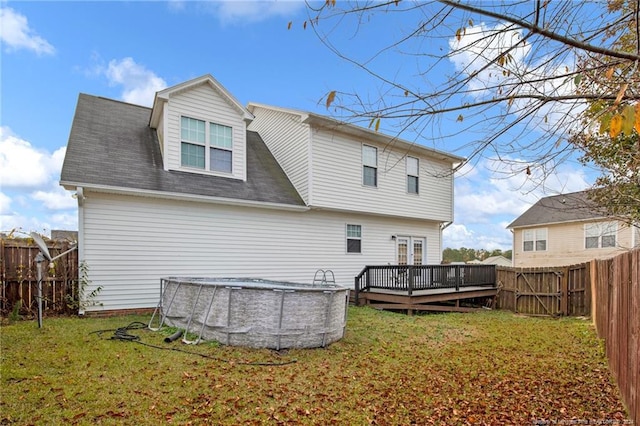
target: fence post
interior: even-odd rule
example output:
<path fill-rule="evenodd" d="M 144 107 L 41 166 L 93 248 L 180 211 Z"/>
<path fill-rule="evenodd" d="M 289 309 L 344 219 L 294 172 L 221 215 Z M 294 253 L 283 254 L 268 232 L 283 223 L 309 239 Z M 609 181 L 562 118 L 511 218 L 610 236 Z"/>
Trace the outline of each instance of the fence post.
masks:
<path fill-rule="evenodd" d="M 562 271 L 561 282 L 561 302 L 560 311 L 561 315 L 568 316 L 569 312 L 568 313 L 569 301 L 569 267 L 565 267 Z"/>

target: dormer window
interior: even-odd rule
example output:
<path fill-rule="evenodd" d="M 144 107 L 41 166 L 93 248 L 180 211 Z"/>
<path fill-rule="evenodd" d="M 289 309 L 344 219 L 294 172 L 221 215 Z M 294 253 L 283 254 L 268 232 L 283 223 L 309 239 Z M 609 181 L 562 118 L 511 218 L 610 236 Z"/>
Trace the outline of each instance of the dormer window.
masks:
<path fill-rule="evenodd" d="M 210 123 L 210 138 L 211 150 L 210 148 L 211 161 L 210 170 L 231 173 L 232 169 L 232 147 L 233 147 L 231 127 Z"/>
<path fill-rule="evenodd" d="M 232 173 L 232 153 L 233 149 L 232 128 L 228 126 L 182 116 L 181 119 L 181 167 L 202 169 L 217 172 Z M 209 133 L 205 132 L 208 123 Z"/>

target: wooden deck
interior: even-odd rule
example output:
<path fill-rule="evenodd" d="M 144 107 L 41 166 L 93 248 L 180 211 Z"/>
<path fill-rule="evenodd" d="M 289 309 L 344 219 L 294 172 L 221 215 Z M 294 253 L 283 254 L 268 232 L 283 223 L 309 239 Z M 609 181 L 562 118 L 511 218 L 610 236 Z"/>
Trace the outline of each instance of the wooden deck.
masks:
<path fill-rule="evenodd" d="M 407 311 L 409 315 L 416 311 L 437 311 L 466 312 L 475 311 L 487 306 L 488 302 L 492 302 L 497 294 L 497 288 L 495 282 L 495 267 L 487 265 L 425 265 L 415 266 L 393 265 L 368 266 L 355 278 L 355 289 L 352 295 L 355 304 L 371 306 L 378 309 Z"/>

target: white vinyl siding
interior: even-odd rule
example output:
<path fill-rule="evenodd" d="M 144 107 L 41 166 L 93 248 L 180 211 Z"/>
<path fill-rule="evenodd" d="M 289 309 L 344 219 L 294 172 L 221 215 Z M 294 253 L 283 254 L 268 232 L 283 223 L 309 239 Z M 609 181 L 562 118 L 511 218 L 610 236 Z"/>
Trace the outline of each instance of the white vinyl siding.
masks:
<path fill-rule="evenodd" d="M 246 126 L 243 119 L 243 115 L 222 96 L 212 88 L 205 84 L 171 96 L 166 106 L 167 113 L 166 134 L 165 133 L 167 151 L 165 160 L 169 170 L 185 170 L 246 180 Z M 201 168 L 200 164 L 183 167 L 183 137 L 196 138 L 187 142 L 194 146 L 187 149 L 190 161 L 194 161 L 203 149 L 213 149 L 209 142 L 200 142 L 199 139 L 203 133 L 198 129 L 193 131 L 190 127 L 186 133 L 182 131 L 183 117 L 206 123 L 204 129 L 205 139 L 211 139 L 211 123 L 229 128 L 231 132 L 230 136 L 232 143 L 231 147 L 226 146 L 224 152 L 233 153 L 231 157 L 231 172 L 211 170 L 210 160 L 205 160 L 205 166 Z M 229 155 L 225 153 L 224 158 L 229 161 Z M 204 158 L 212 156 L 210 151 Z"/>
<path fill-rule="evenodd" d="M 538 229 L 533 229 L 523 230 L 523 251 L 547 251 L 547 228 L 540 228 Z"/>
<path fill-rule="evenodd" d="M 302 198 L 307 204 L 311 203 L 310 175 L 311 171 L 310 159 L 310 127 L 306 124 L 302 124 L 300 115 L 294 114 L 279 110 L 260 107 L 256 106 L 253 111 L 255 118 L 249 126 L 249 130 L 258 132 L 281 167 Z"/>
<path fill-rule="evenodd" d="M 585 249 L 596 249 L 601 248 L 616 247 L 617 223 L 615 222 L 601 222 L 595 223 L 585 224 Z"/>
<path fill-rule="evenodd" d="M 354 278 L 366 264 L 386 264 L 395 262 L 395 241 L 390 237 L 397 234 L 425 235 L 430 245 L 426 249 L 428 263 L 439 263 L 439 224 L 416 220 L 322 211 L 295 212 L 251 207 L 235 207 L 209 203 L 127 196 L 85 191 L 84 215 L 82 219 L 84 259 L 89 267 L 90 291 L 97 286 L 104 286 L 95 300 L 103 303 L 88 310 L 108 310 L 155 307 L 159 298 L 160 278 L 172 276 L 248 277 L 311 283 L 316 269 L 332 269 L 339 285 L 352 287 Z M 362 225 L 362 255 L 354 256 L 345 254 L 345 223 Z"/>
<path fill-rule="evenodd" d="M 313 132 L 312 152 L 313 164 L 313 205 L 317 207 L 429 220 L 437 222 L 453 221 L 453 175 L 450 163 L 435 160 L 414 154 L 415 158 L 419 158 L 419 170 L 421 190 L 419 194 L 409 194 L 406 190 L 407 184 L 405 163 L 406 151 L 397 151 L 381 145 L 377 146 L 378 150 L 377 189 L 373 191 L 362 184 L 362 142 L 331 130 L 321 129 Z"/>

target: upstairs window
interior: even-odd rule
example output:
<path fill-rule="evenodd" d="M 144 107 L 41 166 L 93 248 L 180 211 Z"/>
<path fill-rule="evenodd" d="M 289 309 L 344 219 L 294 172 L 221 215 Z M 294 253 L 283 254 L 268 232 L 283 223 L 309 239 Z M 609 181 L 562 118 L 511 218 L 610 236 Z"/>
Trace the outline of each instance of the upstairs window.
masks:
<path fill-rule="evenodd" d="M 413 194 L 419 194 L 419 159 L 412 157 L 407 157 L 406 160 L 407 184 L 407 192 Z"/>
<path fill-rule="evenodd" d="M 523 251 L 547 251 L 547 228 L 541 228 L 539 229 L 531 229 L 523 231 Z"/>
<path fill-rule="evenodd" d="M 205 122 L 187 117 L 181 117 L 181 162 L 182 166 L 203 169 L 205 168 L 205 147 L 206 143 L 205 132 Z"/>
<path fill-rule="evenodd" d="M 361 238 L 362 234 L 361 225 L 347 224 L 346 236 L 347 248 L 347 253 L 361 253 Z"/>
<path fill-rule="evenodd" d="M 585 248 L 588 249 L 597 248 L 616 247 L 617 222 L 601 222 L 599 223 L 585 224 Z"/>
<path fill-rule="evenodd" d="M 228 173 L 232 173 L 232 154 L 233 148 L 232 131 L 231 127 L 209 122 L 209 133 L 205 131 L 207 122 L 183 116 L 181 119 L 181 165 L 184 167 Z"/>
<path fill-rule="evenodd" d="M 232 169 L 232 136 L 231 127 L 210 123 L 210 140 L 211 146 L 210 151 L 211 159 L 210 170 L 231 173 Z"/>
<path fill-rule="evenodd" d="M 377 148 L 365 145 L 363 145 L 362 150 L 362 158 L 363 170 L 362 174 L 363 178 L 363 185 L 377 187 Z"/>

